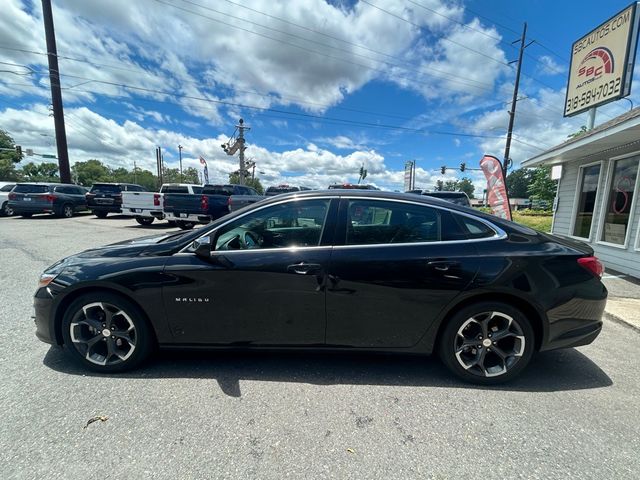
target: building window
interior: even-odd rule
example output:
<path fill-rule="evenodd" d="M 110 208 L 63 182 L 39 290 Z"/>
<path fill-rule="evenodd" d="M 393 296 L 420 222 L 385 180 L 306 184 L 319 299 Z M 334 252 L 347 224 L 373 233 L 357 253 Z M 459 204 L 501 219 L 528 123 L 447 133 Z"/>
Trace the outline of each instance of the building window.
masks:
<path fill-rule="evenodd" d="M 635 190 L 638 168 L 638 156 L 619 160 L 614 162 L 604 212 L 603 226 L 600 240 L 610 243 L 620 245 L 625 245 L 629 230 L 632 222 L 631 216 L 631 212 Z"/>
<path fill-rule="evenodd" d="M 594 211 L 601 166 L 597 165 L 588 166 L 581 169 L 581 173 L 580 184 L 578 192 L 577 207 L 572 234 L 577 237 L 588 239 L 590 235 Z"/>

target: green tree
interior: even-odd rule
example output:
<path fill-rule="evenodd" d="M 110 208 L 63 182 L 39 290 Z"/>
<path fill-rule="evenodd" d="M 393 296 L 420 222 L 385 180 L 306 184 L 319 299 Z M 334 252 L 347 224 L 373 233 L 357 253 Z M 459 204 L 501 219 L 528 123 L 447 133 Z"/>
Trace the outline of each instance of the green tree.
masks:
<path fill-rule="evenodd" d="M 17 181 L 21 180 L 21 172 L 15 168 L 15 163 L 11 159 L 7 158 L 0 158 L 0 181 Z"/>
<path fill-rule="evenodd" d="M 475 199 L 474 195 L 475 187 L 470 178 L 466 177 L 463 177 L 458 183 L 458 191 L 461 191 L 467 194 L 467 196 L 471 199 Z"/>
<path fill-rule="evenodd" d="M 71 167 L 72 177 L 79 185 L 90 186 L 94 183 L 99 182 L 108 182 L 113 181 L 111 169 L 98 160 L 96 159 L 91 159 L 84 162 L 77 162 Z"/>
<path fill-rule="evenodd" d="M 58 168 L 58 164 L 56 163 L 46 162 L 38 164 L 31 162 L 23 166 L 21 170 L 22 175 L 25 180 L 33 182 L 55 182 L 59 181 Z"/>
<path fill-rule="evenodd" d="M 8 160 L 14 163 L 18 163 L 22 160 L 15 150 L 15 143 L 13 139 L 8 132 L 0 129 L 0 148 L 7 149 L 12 149 L 12 151 L 0 150 L 0 160 Z"/>
<path fill-rule="evenodd" d="M 139 185 L 144 187 L 150 191 L 157 191 L 158 187 L 158 180 L 157 176 L 150 171 L 141 169 L 142 168 L 136 167 L 134 172 L 131 173 L 131 182 Z"/>
<path fill-rule="evenodd" d="M 264 193 L 264 189 L 259 179 L 257 178 L 252 179 L 249 175 L 249 177 L 245 177 L 245 185 L 249 187 L 254 188 L 258 193 L 262 195 Z M 239 184 L 239 173 L 233 173 L 229 175 L 229 183 L 234 184 Z"/>
<path fill-rule="evenodd" d="M 183 183 L 200 184 L 201 182 L 199 178 L 198 169 L 197 169 L 193 167 L 189 167 L 185 169 L 183 169 Z"/>
<path fill-rule="evenodd" d="M 543 200 L 550 202 L 552 202 L 556 194 L 556 181 L 551 179 L 551 166 L 542 166 L 536 168 L 533 172 L 533 178 L 531 183 L 528 188 L 528 192 L 532 199 Z"/>
<path fill-rule="evenodd" d="M 529 198 L 528 187 L 532 183 L 534 171 L 530 169 L 521 168 L 513 171 L 508 174 L 506 181 L 508 192 L 510 198 Z"/>

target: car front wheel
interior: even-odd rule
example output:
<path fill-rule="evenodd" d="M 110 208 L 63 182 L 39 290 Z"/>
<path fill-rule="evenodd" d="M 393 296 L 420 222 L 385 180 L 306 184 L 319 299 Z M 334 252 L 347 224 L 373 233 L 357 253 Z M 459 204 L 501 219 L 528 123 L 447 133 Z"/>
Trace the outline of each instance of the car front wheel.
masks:
<path fill-rule="evenodd" d="M 494 302 L 480 302 L 463 308 L 450 318 L 440 338 L 439 353 L 444 363 L 452 372 L 465 381 L 481 384 L 496 384 L 508 381 L 520 374 L 530 361 L 534 351 L 535 342 L 533 329 L 530 322 L 521 311 L 507 304 Z"/>
<path fill-rule="evenodd" d="M 136 367 L 148 357 L 154 343 L 152 331 L 139 308 L 125 298 L 106 292 L 84 294 L 72 302 L 62 318 L 62 330 L 65 347 L 73 358 L 91 370 L 105 373 L 125 371 Z"/>

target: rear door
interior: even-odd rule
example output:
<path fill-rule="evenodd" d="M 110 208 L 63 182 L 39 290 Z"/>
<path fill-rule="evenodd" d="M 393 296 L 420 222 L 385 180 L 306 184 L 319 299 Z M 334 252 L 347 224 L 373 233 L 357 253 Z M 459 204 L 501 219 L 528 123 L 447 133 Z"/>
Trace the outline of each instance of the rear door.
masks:
<path fill-rule="evenodd" d="M 327 345 L 377 348 L 410 347 L 417 343 L 445 306 L 470 284 L 477 272 L 480 264 L 473 241 L 467 240 L 452 213 L 446 209 L 408 201 L 368 199 L 362 197 L 342 198 L 340 207 L 339 228 L 330 266 L 327 290 Z"/>

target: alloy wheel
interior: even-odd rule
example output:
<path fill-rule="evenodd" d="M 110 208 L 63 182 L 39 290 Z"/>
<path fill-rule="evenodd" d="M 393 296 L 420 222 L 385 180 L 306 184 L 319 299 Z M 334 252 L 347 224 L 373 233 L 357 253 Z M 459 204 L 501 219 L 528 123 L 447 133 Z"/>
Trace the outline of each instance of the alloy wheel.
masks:
<path fill-rule="evenodd" d="M 9 206 L 8 202 L 5 202 L 5 203 L 2 210 L 2 214 L 5 216 L 11 216 L 14 214 L 13 209 Z"/>
<path fill-rule="evenodd" d="M 458 362 L 467 372 L 480 377 L 494 377 L 504 375 L 518 363 L 525 351 L 525 335 L 522 328 L 514 318 L 504 313 L 497 311 L 490 311 L 477 314 L 463 322 L 456 334 L 454 342 L 455 356 Z"/>
<path fill-rule="evenodd" d="M 69 333 L 74 348 L 88 361 L 97 365 L 106 366 L 117 365 L 126 361 L 134 352 L 136 348 L 137 337 L 135 325 L 128 313 L 115 305 L 105 302 L 95 302 L 84 305 L 76 313 L 69 324 Z"/>
<path fill-rule="evenodd" d="M 65 218 L 69 218 L 73 217 L 73 215 L 74 211 L 72 206 L 70 205 L 65 205 L 63 209 L 63 215 Z"/>

